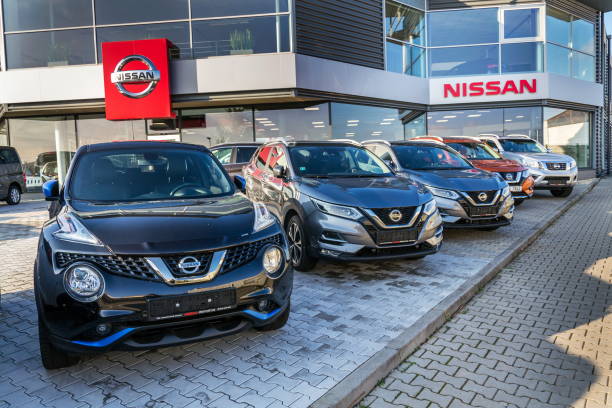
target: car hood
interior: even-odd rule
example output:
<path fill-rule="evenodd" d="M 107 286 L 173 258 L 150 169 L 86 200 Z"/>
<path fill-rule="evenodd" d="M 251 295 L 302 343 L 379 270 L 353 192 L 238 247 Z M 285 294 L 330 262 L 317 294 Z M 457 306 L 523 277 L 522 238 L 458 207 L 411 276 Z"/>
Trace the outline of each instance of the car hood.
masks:
<path fill-rule="evenodd" d="M 252 232 L 254 219 L 253 204 L 243 195 L 238 193 L 233 195 L 208 199 L 192 200 L 102 204 L 72 200 L 68 204 L 79 217 L 83 225 L 114 253 L 135 255 L 180 253 L 198 251 L 228 246 L 244 242 Z"/>
<path fill-rule="evenodd" d="M 504 183 L 497 174 L 477 169 L 456 170 L 428 170 L 418 171 L 406 170 L 405 174 L 419 182 L 433 187 L 452 190 L 469 191 L 488 191 L 497 190 L 505 187 Z"/>
<path fill-rule="evenodd" d="M 521 153 L 509 152 L 505 151 L 503 155 L 511 159 L 517 159 L 520 157 L 527 157 L 535 159 L 539 161 L 552 162 L 568 162 L 572 160 L 570 156 L 562 154 L 550 153 Z"/>
<path fill-rule="evenodd" d="M 431 194 L 420 185 L 404 177 L 393 176 L 389 177 L 355 178 L 337 178 L 323 179 L 301 178 L 299 182 L 299 191 L 304 194 L 320 200 L 341 205 L 366 208 L 380 208 L 410 206 L 418 206 L 433 199 Z"/>
<path fill-rule="evenodd" d="M 499 160 L 469 160 L 473 165 L 481 169 L 493 172 L 516 172 L 525 170 L 525 168 L 519 163 L 514 160 L 503 159 Z"/>

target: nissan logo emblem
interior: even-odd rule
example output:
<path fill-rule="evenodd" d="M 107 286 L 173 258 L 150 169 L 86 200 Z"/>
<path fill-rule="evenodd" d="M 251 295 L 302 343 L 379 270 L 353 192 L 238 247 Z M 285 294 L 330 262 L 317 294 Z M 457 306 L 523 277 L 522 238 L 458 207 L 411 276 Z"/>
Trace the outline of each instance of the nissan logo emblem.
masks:
<path fill-rule="evenodd" d="M 484 202 L 488 199 L 488 195 L 484 192 L 481 192 L 478 196 L 479 201 Z"/>
<path fill-rule="evenodd" d="M 389 216 L 390 220 L 397 223 L 398 222 L 402 219 L 402 214 L 400 210 L 396 209 L 393 210 L 389 212 Z"/>
<path fill-rule="evenodd" d="M 117 88 L 120 93 L 128 97 L 136 99 L 145 97 L 152 92 L 160 79 L 160 73 L 150 59 L 141 55 L 130 55 L 119 61 L 111 75 L 111 81 Z M 129 70 L 123 71 L 123 69 L 129 62 L 138 61 L 144 64 L 148 68 L 144 70 Z M 123 84 L 135 84 L 133 83 L 148 84 L 145 89 L 139 92 L 128 91 Z"/>
<path fill-rule="evenodd" d="M 199 269 L 201 265 L 200 261 L 198 261 L 195 257 L 189 256 L 181 259 L 178 264 L 178 267 L 180 271 L 186 274 L 191 274 L 196 273 Z"/>
<path fill-rule="evenodd" d="M 513 175 L 511 173 L 507 173 L 509 174 L 506 174 L 506 180 L 511 181 L 513 180 Z"/>

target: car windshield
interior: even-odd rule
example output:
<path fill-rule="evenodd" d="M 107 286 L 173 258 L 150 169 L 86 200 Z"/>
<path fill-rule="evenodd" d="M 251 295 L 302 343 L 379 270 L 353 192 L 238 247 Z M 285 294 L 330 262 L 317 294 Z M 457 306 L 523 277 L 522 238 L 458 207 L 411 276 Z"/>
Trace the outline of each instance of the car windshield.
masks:
<path fill-rule="evenodd" d="M 468 159 L 481 160 L 496 160 L 501 159 L 501 156 L 488 146 L 482 143 L 452 142 L 454 143 L 447 143 L 448 145 Z"/>
<path fill-rule="evenodd" d="M 392 173 L 386 164 L 380 159 L 366 149 L 354 146 L 346 145 L 310 145 L 308 146 L 296 146 L 289 148 L 290 156 L 295 173 L 299 176 L 304 177 L 326 178 L 329 177 L 379 177 L 392 175 Z"/>
<path fill-rule="evenodd" d="M 467 161 L 458 155 L 450 151 L 443 148 L 433 146 L 403 145 L 396 145 L 393 149 L 402 168 L 413 170 L 468 169 L 473 167 Z"/>
<path fill-rule="evenodd" d="M 113 151 L 102 151 L 87 153 L 79 159 L 70 177 L 70 195 L 72 199 L 90 201 L 112 202 L 127 201 L 141 201 L 206 198 L 232 194 L 234 190 L 233 184 L 211 155 L 203 151 L 165 148 L 159 149 L 142 148 L 133 150 L 122 149 Z"/>
<path fill-rule="evenodd" d="M 542 145 L 535 141 L 530 139 L 501 139 L 500 141 L 505 151 L 520 153 L 545 153 L 548 151 Z"/>

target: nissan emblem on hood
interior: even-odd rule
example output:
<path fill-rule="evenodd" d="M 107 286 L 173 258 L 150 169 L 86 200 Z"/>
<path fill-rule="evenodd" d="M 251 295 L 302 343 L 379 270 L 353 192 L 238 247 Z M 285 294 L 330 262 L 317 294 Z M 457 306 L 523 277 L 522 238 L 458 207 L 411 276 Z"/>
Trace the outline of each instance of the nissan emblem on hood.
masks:
<path fill-rule="evenodd" d="M 160 73 L 151 60 L 141 55 L 130 55 L 119 61 L 111 75 L 111 81 L 117 88 L 121 94 L 131 98 L 142 98 L 151 93 L 154 89 L 160 79 Z M 132 61 L 138 61 L 147 66 L 147 70 L 131 70 L 121 71 L 125 66 Z M 128 83 L 148 83 L 148 86 L 144 90 L 137 92 L 128 91 L 124 85 Z"/>

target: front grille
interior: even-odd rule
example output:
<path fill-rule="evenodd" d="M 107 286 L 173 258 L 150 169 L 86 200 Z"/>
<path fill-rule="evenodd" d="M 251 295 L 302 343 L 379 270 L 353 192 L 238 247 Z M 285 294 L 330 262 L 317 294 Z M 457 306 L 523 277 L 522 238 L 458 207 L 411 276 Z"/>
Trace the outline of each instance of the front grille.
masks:
<path fill-rule="evenodd" d="M 494 198 L 497 193 L 497 189 L 492 191 L 471 191 L 465 192 L 475 203 L 479 204 L 483 204 L 492 203 L 492 202 Z M 487 194 L 486 195 L 486 199 L 485 200 L 481 200 L 479 199 L 479 195 L 483 193 Z"/>
<path fill-rule="evenodd" d="M 92 263 L 109 273 L 140 279 L 158 281 L 160 279 L 156 273 L 150 269 L 144 258 L 140 257 L 104 255 L 91 255 L 72 253 L 58 252 L 56 255 L 56 263 L 58 267 L 62 268 L 78 261 L 84 261 Z"/>
<path fill-rule="evenodd" d="M 164 256 L 163 259 L 173 275 L 176 277 L 180 277 L 197 275 L 201 275 L 207 273 L 213 256 L 213 252 L 209 251 L 207 252 L 203 252 L 191 254 L 176 255 L 170 256 Z M 187 257 L 192 257 L 196 259 L 200 264 L 197 270 L 187 273 L 179 268 L 180 261 Z"/>
<path fill-rule="evenodd" d="M 557 171 L 563 171 L 567 169 L 567 163 L 557 162 L 547 162 L 545 163 L 548 170 Z"/>
<path fill-rule="evenodd" d="M 546 177 L 545 179 L 549 184 L 550 185 L 565 185 L 569 183 L 570 177 Z"/>
<path fill-rule="evenodd" d="M 227 251 L 221 273 L 225 273 L 230 271 L 253 260 L 261 248 L 268 244 L 274 244 L 282 246 L 283 242 L 283 237 L 280 234 L 258 241 L 229 248 Z"/>
<path fill-rule="evenodd" d="M 460 203 L 470 218 L 471 217 L 491 217 L 496 216 L 499 210 L 500 206 L 499 204 L 494 206 L 473 206 L 462 200 Z"/>
<path fill-rule="evenodd" d="M 506 182 L 510 184 L 518 182 L 520 173 L 514 172 L 501 172 L 499 173 Z"/>
<path fill-rule="evenodd" d="M 414 215 L 415 211 L 417 207 L 398 207 L 396 208 L 372 208 L 371 211 L 375 213 L 378 218 L 386 225 L 401 225 L 408 224 Z M 397 210 L 402 214 L 401 218 L 397 221 L 393 221 L 390 217 L 390 213 L 395 210 Z"/>

